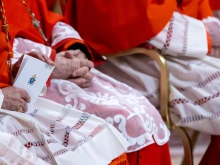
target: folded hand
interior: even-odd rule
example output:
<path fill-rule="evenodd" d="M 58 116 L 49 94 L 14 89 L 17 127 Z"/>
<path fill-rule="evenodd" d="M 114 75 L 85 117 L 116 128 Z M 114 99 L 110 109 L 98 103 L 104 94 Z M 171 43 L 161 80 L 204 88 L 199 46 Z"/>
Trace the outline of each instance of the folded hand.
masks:
<path fill-rule="evenodd" d="M 61 52 L 57 54 L 55 62 L 56 64 L 56 66 L 52 74 L 52 78 L 63 79 L 69 80 L 75 83 L 81 87 L 86 87 L 85 82 L 87 85 L 88 80 L 91 80 L 93 76 L 92 75 L 90 72 L 90 69 L 94 66 L 92 62 L 83 58 L 82 54 L 80 53 L 76 55 L 75 54 L 71 54 L 70 51 L 65 51 L 67 52 Z"/>

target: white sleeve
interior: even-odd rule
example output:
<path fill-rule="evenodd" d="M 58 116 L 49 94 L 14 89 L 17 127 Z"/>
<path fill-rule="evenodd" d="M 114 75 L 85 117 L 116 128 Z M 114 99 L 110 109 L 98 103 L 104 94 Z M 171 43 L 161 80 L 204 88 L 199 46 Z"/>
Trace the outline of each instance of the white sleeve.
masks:
<path fill-rule="evenodd" d="M 160 52 L 165 55 L 168 54 L 168 55 L 176 57 L 181 56 L 186 56 L 201 59 L 205 57 L 208 51 L 208 44 L 206 27 L 202 21 L 195 19 L 177 12 L 174 12 L 173 17 L 171 20 L 160 33 L 149 41 L 150 45 L 151 44 L 162 51 Z"/>
<path fill-rule="evenodd" d="M 3 103 L 4 97 L 4 96 L 1 89 L 0 90 L 0 108 L 1 108 Z"/>
<path fill-rule="evenodd" d="M 213 46 L 220 46 L 220 20 L 214 17 L 209 17 L 207 18 L 202 20 L 203 22 L 206 26 L 211 38 Z"/>
<path fill-rule="evenodd" d="M 59 22 L 55 24 L 52 31 L 52 42 L 51 46 L 54 47 L 66 39 L 75 39 L 82 40 L 82 39 L 79 34 L 74 28 L 67 24 L 63 22 Z"/>

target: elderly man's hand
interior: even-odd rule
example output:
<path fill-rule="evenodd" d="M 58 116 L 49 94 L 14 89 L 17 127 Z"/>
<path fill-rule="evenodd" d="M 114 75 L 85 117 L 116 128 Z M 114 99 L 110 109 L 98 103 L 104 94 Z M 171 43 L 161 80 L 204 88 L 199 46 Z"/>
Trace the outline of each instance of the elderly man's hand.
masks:
<path fill-rule="evenodd" d="M 2 108 L 8 110 L 17 111 L 22 108 L 22 112 L 26 112 L 28 110 L 27 103 L 31 102 L 30 101 L 30 98 L 28 94 L 25 90 L 21 89 L 11 86 L 12 87 L 8 87 L 1 89 L 4 96 L 3 105 L 2 103 Z"/>
<path fill-rule="evenodd" d="M 45 55 L 42 54 L 38 52 L 33 51 L 33 52 L 26 53 L 26 54 L 42 61 L 50 65 L 54 66 L 55 64 L 50 58 Z M 19 59 L 13 66 L 13 68 L 12 73 L 14 77 L 16 76 L 22 62 L 24 55 L 22 55 Z"/>
<path fill-rule="evenodd" d="M 77 52 L 71 51 L 61 52 L 57 54 L 56 61 L 55 60 L 56 66 L 53 73 L 52 74 L 52 78 L 63 79 L 65 79 L 77 84 L 78 86 L 83 87 L 88 87 L 93 76 L 90 71 L 91 68 L 94 67 L 94 64 L 90 61 L 85 58 L 84 54 L 83 54 L 77 50 Z"/>
<path fill-rule="evenodd" d="M 77 49 L 75 50 L 69 50 L 65 51 L 65 57 L 71 59 L 75 58 L 79 59 L 86 60 L 87 58 L 85 54 L 85 52 L 84 54 L 81 50 Z"/>
<path fill-rule="evenodd" d="M 82 88 L 85 88 L 90 86 L 92 78 L 93 78 L 93 74 L 90 71 L 91 68 L 90 68 L 86 66 L 82 67 L 78 69 L 73 72 L 72 77 L 70 80 L 72 82 L 76 84 Z M 82 51 L 78 49 L 76 50 L 69 50 L 65 52 L 65 57 L 71 59 L 80 59 L 84 60 L 88 58 L 86 56 Z"/>

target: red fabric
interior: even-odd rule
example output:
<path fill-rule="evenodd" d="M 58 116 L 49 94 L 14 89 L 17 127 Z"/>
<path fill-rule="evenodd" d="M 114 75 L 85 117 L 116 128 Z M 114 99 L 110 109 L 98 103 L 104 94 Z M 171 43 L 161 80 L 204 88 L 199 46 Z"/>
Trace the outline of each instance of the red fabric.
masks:
<path fill-rule="evenodd" d="M 42 37 L 38 31 L 32 24 L 32 20 L 28 12 L 26 7 L 23 5 L 22 1 L 12 0 L 5 0 L 3 1 L 5 6 L 6 14 L 7 21 L 10 27 L 10 31 L 9 32 L 13 43 L 14 38 L 17 37 L 25 38 L 42 44 L 46 44 Z M 36 19 L 40 21 L 41 23 L 41 27 L 44 32 L 44 33 L 49 40 L 49 43 L 51 40 L 52 30 L 54 25 L 59 21 L 61 21 L 65 19 L 61 16 L 57 14 L 48 11 L 46 3 L 44 0 L 26 0 L 26 2 L 28 6 L 32 11 L 35 15 Z M 52 49 L 52 55 L 51 57 L 54 62 L 55 59 L 56 51 Z M 47 85 L 50 85 L 49 81 L 47 81 Z"/>
<path fill-rule="evenodd" d="M 137 152 L 128 153 L 127 156 L 129 164 L 130 165 L 171 165 L 171 161 L 170 156 L 168 143 L 162 146 L 160 146 L 155 143 L 154 143 L 142 149 Z"/>
<path fill-rule="evenodd" d="M 15 0 L 4 0 L 5 7 L 6 11 L 6 15 L 8 22 L 10 25 L 10 32 L 12 39 L 12 44 L 15 37 L 20 37 L 25 38 L 38 43 L 45 44 L 46 44 L 40 34 L 32 24 L 32 21 L 29 14 L 28 14 L 27 10 L 20 0 L 19 1 Z M 60 21 L 64 21 L 64 17 L 60 15 L 49 11 L 48 8 L 47 3 L 52 6 L 54 2 L 53 2 L 49 0 L 25 0 L 28 5 L 28 6 L 32 11 L 35 15 L 36 19 L 40 21 L 41 23 L 41 27 L 44 33 L 49 40 L 49 44 L 51 41 L 51 37 L 53 28 L 56 23 Z M 79 43 L 79 41 L 80 40 L 74 39 L 69 39 L 61 42 L 63 43 L 55 46 L 56 49 L 62 50 L 66 50 L 68 44 L 70 47 L 70 44 Z M 85 43 L 81 40 L 80 43 L 86 46 L 87 47 Z M 92 54 L 89 54 L 91 58 L 92 60 L 93 58 Z M 25 24 L 23 21 L 20 20 L 25 20 Z M 12 11 L 16 11 L 16 15 L 14 12 Z"/>
<path fill-rule="evenodd" d="M 211 10 L 220 10 L 220 1 L 218 0 L 209 0 L 211 8 L 213 9 Z"/>
<path fill-rule="evenodd" d="M 9 49 L 6 39 L 5 33 L 4 33 L 1 31 L 2 27 L 2 23 L 0 19 L 0 88 L 2 88 L 6 87 L 10 85 L 10 79 L 9 68 L 7 62 L 7 61 L 9 58 Z"/>
<path fill-rule="evenodd" d="M 171 18 L 176 7 L 176 0 L 128 0 L 109 0 L 68 0 L 65 11 L 65 16 L 67 20 L 80 34 L 84 40 L 101 54 L 113 53 L 131 48 L 137 46 L 153 37 L 159 33 L 165 26 Z"/>
<path fill-rule="evenodd" d="M 209 4 L 209 0 L 183 0 L 181 4 L 181 5 L 178 6 L 178 11 L 183 14 L 196 18 L 201 20 L 208 17 L 209 16 L 213 16 L 213 14 Z"/>
<path fill-rule="evenodd" d="M 56 0 L 46 0 L 47 6 L 50 11 L 53 7 L 54 7 L 55 1 Z"/>
<path fill-rule="evenodd" d="M 42 44 L 46 44 L 38 31 L 32 24 L 32 20 L 25 7 L 22 3 L 22 1 L 12 0 L 3 0 L 5 5 L 6 15 L 8 22 L 10 26 L 10 33 L 12 38 L 12 42 L 15 37 L 20 37 L 28 39 Z M 36 19 L 40 21 L 41 23 L 41 27 L 44 32 L 44 33 L 49 40 L 49 42 L 51 42 L 51 38 L 53 26 L 59 21 L 63 21 L 64 19 L 63 17 L 57 14 L 48 11 L 47 6 L 45 0 L 26 0 L 27 3 L 29 7 L 33 12 L 35 15 Z"/>
<path fill-rule="evenodd" d="M 208 45 L 208 54 L 210 54 L 212 50 L 212 42 L 211 37 L 207 29 L 206 30 L 207 39 Z"/>
<path fill-rule="evenodd" d="M 69 38 L 70 39 L 67 39 L 63 40 L 52 48 L 57 49 L 60 51 L 64 51 L 68 49 L 70 49 L 68 48 L 72 46 L 70 45 L 73 45 L 77 43 L 80 44 L 84 45 L 88 51 L 88 53 L 86 54 L 89 60 L 93 61 L 94 62 L 95 62 L 93 54 L 90 50 L 88 45 L 82 40 Z"/>
<path fill-rule="evenodd" d="M 220 163 L 220 136 L 212 136 L 211 138 L 211 142 L 207 150 L 200 163 L 200 165 L 219 165 Z"/>
<path fill-rule="evenodd" d="M 38 31 L 32 24 L 32 20 L 26 8 L 20 0 L 3 0 L 5 7 L 7 20 L 9 25 L 10 25 L 10 34 L 12 39 L 11 43 L 13 43 L 14 38 L 19 37 L 31 40 L 32 41 L 46 45 L 46 44 L 42 37 Z M 44 33 L 49 40 L 49 44 L 51 43 L 52 31 L 55 24 L 60 21 L 64 21 L 64 20 L 63 16 L 57 14 L 49 11 L 47 7 L 48 7 L 45 0 L 25 0 L 28 5 L 28 6 L 32 11 L 35 15 L 36 19 L 40 21 L 41 23 L 41 27 Z M 56 49 L 62 49 L 64 46 L 66 50 L 67 49 L 66 45 L 70 45 L 69 43 L 73 44 L 76 42 L 80 42 L 74 39 L 70 39 L 68 40 L 64 40 L 66 41 L 61 43 Z M 53 61 L 54 59 L 55 61 L 56 50 L 53 49 L 52 52 L 53 52 L 51 57 Z M 92 55 L 91 54 L 91 59 L 93 59 Z M 48 2 L 52 4 L 52 1 Z M 82 41 L 82 44 L 86 44 L 84 43 Z"/>

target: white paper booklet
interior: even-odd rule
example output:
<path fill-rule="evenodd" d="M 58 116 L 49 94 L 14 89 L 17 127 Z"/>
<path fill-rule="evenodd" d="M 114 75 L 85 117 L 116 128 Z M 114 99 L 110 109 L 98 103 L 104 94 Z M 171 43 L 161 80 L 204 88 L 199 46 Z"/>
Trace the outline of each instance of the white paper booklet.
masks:
<path fill-rule="evenodd" d="M 23 59 L 17 75 L 14 81 L 13 87 L 14 86 L 18 88 L 21 88 L 27 91 L 31 99 L 31 101 L 28 105 L 28 111 L 29 113 L 32 109 L 33 111 L 33 106 L 40 94 L 43 88 L 46 84 L 46 83 L 54 68 L 54 66 L 51 66 L 42 61 L 27 55 L 25 55 Z"/>

